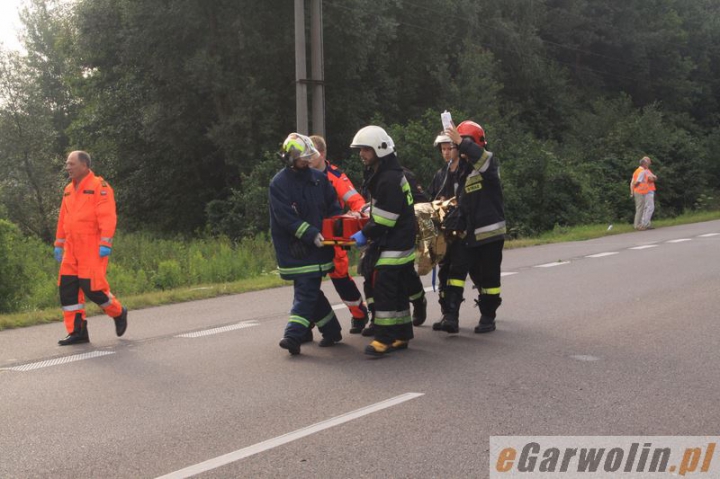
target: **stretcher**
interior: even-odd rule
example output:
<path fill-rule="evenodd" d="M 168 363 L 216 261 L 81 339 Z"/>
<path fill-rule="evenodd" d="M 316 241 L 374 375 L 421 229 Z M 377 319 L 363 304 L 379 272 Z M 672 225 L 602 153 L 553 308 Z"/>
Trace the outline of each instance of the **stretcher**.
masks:
<path fill-rule="evenodd" d="M 359 218 L 349 215 L 341 215 L 323 219 L 322 234 L 324 238 L 323 244 L 327 245 L 348 247 L 355 245 L 355 241 L 349 238 L 354 234 L 362 229 L 367 222 L 369 218 Z"/>

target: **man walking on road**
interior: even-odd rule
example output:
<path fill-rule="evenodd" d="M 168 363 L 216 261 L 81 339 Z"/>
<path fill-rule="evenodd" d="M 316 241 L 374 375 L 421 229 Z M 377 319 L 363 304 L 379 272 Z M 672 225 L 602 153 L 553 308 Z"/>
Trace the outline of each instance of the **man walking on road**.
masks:
<path fill-rule="evenodd" d="M 370 196 L 370 219 L 363 229 L 352 236 L 358 247 L 369 244 L 361 261 L 365 285 L 366 296 L 374 298 L 374 340 L 365 348 L 365 354 L 377 357 L 395 350 L 406 349 L 413 336 L 413 327 L 411 322 L 409 285 L 413 283 L 415 250 L 416 227 L 411 188 L 397 159 L 392 138 L 379 126 L 366 126 L 356 133 L 350 148 L 358 148 L 360 157 L 369 174 L 364 185 Z"/>
<path fill-rule="evenodd" d="M 84 298 L 88 298 L 100 306 L 105 313 L 114 319 L 117 337 L 123 336 L 127 327 L 127 309 L 112 295 L 106 276 L 107 268 L 117 221 L 114 193 L 109 184 L 101 177 L 95 175 L 91 169 L 91 156 L 83 151 L 72 151 L 66 160 L 65 167 L 71 181 L 65 188 L 58 221 L 54 253 L 56 260 L 60 262 L 59 281 L 60 298 L 68 337 L 59 341 L 61 346 L 90 342 L 85 313 Z"/>
<path fill-rule="evenodd" d="M 311 327 L 316 324 L 323 337 L 318 346 L 325 347 L 332 346 L 341 340 L 341 327 L 331 306 L 321 289 L 322 278 L 333 269 L 334 249 L 323 244 L 324 239 L 321 233 L 323 219 L 340 214 L 340 209 L 335 192 L 325 175 L 309 167 L 310 158 L 318 153 L 309 137 L 292 132 L 284 141 L 282 153 L 285 166 L 272 180 L 269 189 L 270 218 L 272 242 L 276 253 L 280 275 L 284 279 L 293 281 L 294 297 L 289 320 L 279 346 L 293 355 L 300 354 L 300 344 L 306 341 Z"/>

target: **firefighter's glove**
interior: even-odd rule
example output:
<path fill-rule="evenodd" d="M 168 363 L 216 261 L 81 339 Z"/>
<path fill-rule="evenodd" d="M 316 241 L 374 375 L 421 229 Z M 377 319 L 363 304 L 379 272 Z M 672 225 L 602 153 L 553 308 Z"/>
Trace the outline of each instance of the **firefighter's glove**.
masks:
<path fill-rule="evenodd" d="M 349 237 L 352 239 L 356 242 L 356 246 L 361 247 L 366 245 L 367 243 L 367 239 L 365 235 L 364 235 L 362 231 L 359 231 Z"/>
<path fill-rule="evenodd" d="M 321 248 L 325 245 L 323 244 L 324 238 L 321 233 L 318 233 L 315 238 L 314 241 L 315 246 L 319 248 Z"/>
<path fill-rule="evenodd" d="M 303 242 L 299 239 L 294 236 L 291 241 L 289 246 L 290 254 L 293 258 L 298 260 L 307 258 L 310 253 L 308 245 Z"/>
<path fill-rule="evenodd" d="M 105 246 L 100 246 L 99 249 L 99 255 L 102 259 L 102 257 L 106 257 L 110 255 L 112 251 L 112 248 Z"/>
<path fill-rule="evenodd" d="M 54 250 L 54 256 L 57 262 L 62 262 L 63 255 L 64 249 L 60 247 L 55 247 Z"/>

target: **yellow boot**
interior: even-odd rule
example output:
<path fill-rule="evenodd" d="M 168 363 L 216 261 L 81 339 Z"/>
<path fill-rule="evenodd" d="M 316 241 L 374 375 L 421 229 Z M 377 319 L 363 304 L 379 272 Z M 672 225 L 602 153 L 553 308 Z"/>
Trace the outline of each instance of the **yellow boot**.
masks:
<path fill-rule="evenodd" d="M 393 350 L 392 346 L 383 343 L 376 340 L 367 345 L 365 349 L 365 354 L 370 356 L 379 357 L 383 356 Z"/>

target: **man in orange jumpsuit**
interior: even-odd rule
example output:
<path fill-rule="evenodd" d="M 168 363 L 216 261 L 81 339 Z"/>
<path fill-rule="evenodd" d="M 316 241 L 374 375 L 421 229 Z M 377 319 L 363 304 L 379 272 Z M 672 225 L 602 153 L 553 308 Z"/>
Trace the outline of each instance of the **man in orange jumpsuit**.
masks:
<path fill-rule="evenodd" d="M 81 151 L 72 151 L 66 160 L 65 167 L 71 181 L 65 188 L 58 221 L 54 253 L 57 261 L 61 262 L 58 282 L 63 313 L 68 336 L 58 342 L 61 346 L 90 342 L 85 315 L 84 299 L 88 298 L 100 306 L 106 314 L 114 319 L 117 336 L 122 336 L 127 328 L 127 309 L 111 294 L 106 277 L 106 272 L 116 226 L 116 208 L 113 190 L 103 178 L 96 176 L 91 169 L 91 159 L 88 153 Z"/>
<path fill-rule="evenodd" d="M 329 274 L 335 288 L 344 303 L 349 309 L 352 315 L 350 334 L 360 334 L 368 321 L 368 310 L 359 290 L 349 272 L 349 259 L 346 251 L 335 245 L 334 271 Z M 326 143 L 323 137 L 316 135 L 310 137 L 319 154 L 310 159 L 310 167 L 324 172 L 337 193 L 337 197 L 342 209 L 347 205 L 350 211 L 359 212 L 365 204 L 365 200 L 355 189 L 352 183 L 345 173 L 336 166 L 328 162 L 326 158 Z"/>

